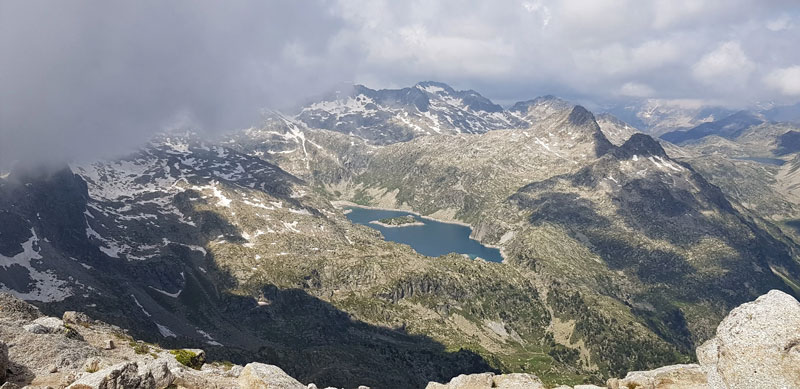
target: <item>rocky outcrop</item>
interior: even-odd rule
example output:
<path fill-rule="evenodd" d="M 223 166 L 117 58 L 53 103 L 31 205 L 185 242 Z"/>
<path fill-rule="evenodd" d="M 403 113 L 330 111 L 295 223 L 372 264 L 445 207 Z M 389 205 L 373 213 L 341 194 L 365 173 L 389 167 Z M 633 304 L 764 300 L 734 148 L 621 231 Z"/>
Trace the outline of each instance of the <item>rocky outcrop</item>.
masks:
<path fill-rule="evenodd" d="M 264 389 L 280 388 L 291 389 L 306 389 L 307 387 L 288 375 L 281 369 L 276 366 L 259 363 L 251 363 L 245 366 L 238 378 L 238 382 L 241 388 Z"/>
<path fill-rule="evenodd" d="M 613 389 L 684 389 L 791 388 L 800 388 L 800 303 L 790 295 L 777 290 L 773 290 L 753 301 L 733 309 L 717 327 L 716 336 L 697 348 L 698 364 L 668 366 L 649 371 L 630 372 L 624 379 L 609 379 L 607 387 Z"/>
<path fill-rule="evenodd" d="M 716 336 L 697 349 L 698 359 L 708 377 L 708 384 L 712 388 L 800 388 L 800 303 L 788 294 L 774 290 L 752 302 L 744 304 L 733 310 L 718 326 Z"/>
<path fill-rule="evenodd" d="M 488 388 L 521 389 L 543 389 L 544 385 L 540 379 L 534 375 L 528 374 L 518 373 L 499 375 L 492 373 L 480 373 L 482 374 L 460 375 L 452 379 L 449 383 L 443 384 L 432 382 L 427 385 L 426 389 L 481 389 Z"/>
<path fill-rule="evenodd" d="M 62 316 L 62 321 L 67 324 L 82 325 L 90 325 L 95 323 L 95 320 L 92 319 L 87 315 L 81 312 L 70 311 L 66 311 Z"/>
<path fill-rule="evenodd" d="M 153 389 L 157 388 L 153 374 L 148 368 L 140 369 L 136 362 L 124 362 L 85 376 L 70 385 L 67 389 L 95 389 L 118 388 L 130 388 Z M 171 380 L 159 382 L 164 386 L 158 386 L 158 388 L 163 388 L 171 384 Z M 166 370 L 166 362 L 161 362 L 162 371 Z"/>
<path fill-rule="evenodd" d="M 628 373 L 624 379 L 610 379 L 607 384 L 607 388 L 616 389 L 641 388 L 644 389 L 704 389 L 708 387 L 706 375 L 700 366 L 696 364 L 688 364 L 684 365 L 675 365 L 662 367 L 651 371 L 636 371 Z"/>
<path fill-rule="evenodd" d="M 800 387 L 800 304 L 794 297 L 777 290 L 773 290 L 753 301 L 734 308 L 719 324 L 715 336 L 696 349 L 699 364 L 666 366 L 652 371 L 631 372 L 622 380 L 612 379 L 607 382 L 610 389 L 640 388 L 645 389 L 727 389 L 748 388 L 779 389 Z"/>
<path fill-rule="evenodd" d="M 34 334 L 52 334 L 61 333 L 66 331 L 63 320 L 53 317 L 42 317 L 35 320 L 31 323 L 23 326 L 24 330 Z"/>

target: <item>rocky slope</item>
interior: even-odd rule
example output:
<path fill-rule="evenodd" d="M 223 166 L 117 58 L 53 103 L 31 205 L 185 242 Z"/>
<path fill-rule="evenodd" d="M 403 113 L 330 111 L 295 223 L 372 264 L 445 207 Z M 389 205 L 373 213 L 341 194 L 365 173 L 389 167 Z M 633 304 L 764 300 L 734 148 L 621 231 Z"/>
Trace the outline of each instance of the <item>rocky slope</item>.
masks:
<path fill-rule="evenodd" d="M 800 358 L 797 339 L 800 334 L 800 303 L 790 295 L 774 290 L 732 310 L 718 326 L 715 336 L 698 348 L 697 353 L 699 364 L 671 365 L 648 371 L 629 372 L 623 379 L 610 378 L 604 387 L 610 389 L 685 389 L 792 388 L 800 386 Z M 536 377 L 522 374 L 497 376 L 491 373 L 458 376 L 446 384 L 429 383 L 426 389 L 546 388 Z M 576 385 L 575 389 L 602 388 L 594 385 Z M 565 389 L 570 387 L 558 386 Z"/>
<path fill-rule="evenodd" d="M 632 136 L 641 132 L 637 129 L 610 114 L 605 113 L 603 114 L 597 115 L 596 120 L 603 133 L 610 142 L 615 145 L 620 146 Z"/>
<path fill-rule="evenodd" d="M 791 187 L 797 183 L 790 161 L 798 155 L 799 148 L 796 139 L 799 132 L 796 124 L 767 122 L 751 115 L 737 114 L 738 119 L 732 117 L 716 122 L 707 123 L 686 133 L 695 135 L 700 137 L 681 144 L 682 154 L 673 153 L 676 158 L 689 163 L 714 184 L 718 186 L 733 200 L 744 209 L 772 222 L 785 233 L 797 237 L 795 228 L 790 226 L 800 217 L 799 199 L 792 193 Z"/>
<path fill-rule="evenodd" d="M 527 128 L 474 135 L 428 136 L 373 149 L 350 149 L 347 159 L 360 161 L 361 167 L 330 181 L 316 181 L 330 196 L 369 205 L 409 209 L 435 217 L 472 223 L 475 227 L 473 236 L 503 248 L 509 265 L 533 271 L 554 317 L 549 327 L 559 343 L 578 353 L 563 357 L 584 369 L 607 375 L 650 366 L 663 361 L 690 361 L 694 347 L 710 337 L 715 323 L 731 308 L 774 287 L 791 292 L 797 284 L 796 244 L 738 203 L 733 203 L 690 165 L 671 158 L 657 141 L 640 133 L 616 147 L 606 137 L 593 115 L 584 109 L 550 99 L 538 99 L 520 108 L 531 125 Z"/>
<path fill-rule="evenodd" d="M 211 360 L 259 361 L 277 364 L 299 379 L 343 386 L 353 382 L 386 387 L 404 387 L 468 371 L 529 369 L 541 373 L 545 379 L 579 379 L 582 369 L 547 353 L 559 347 L 547 337 L 550 316 L 535 285 L 535 276 L 524 270 L 471 260 L 455 255 L 434 259 L 419 256 L 407 247 L 383 241 L 374 230 L 353 225 L 314 188 L 266 161 L 188 137 L 163 137 L 140 152 L 125 159 L 76 167 L 47 175 L 27 175 L 17 171 L 0 181 L 0 203 L 3 231 L 0 282 L 6 290 L 36 303 L 47 313 L 57 315 L 78 306 L 97 318 L 130 329 L 132 335 L 168 347 L 205 347 Z"/>

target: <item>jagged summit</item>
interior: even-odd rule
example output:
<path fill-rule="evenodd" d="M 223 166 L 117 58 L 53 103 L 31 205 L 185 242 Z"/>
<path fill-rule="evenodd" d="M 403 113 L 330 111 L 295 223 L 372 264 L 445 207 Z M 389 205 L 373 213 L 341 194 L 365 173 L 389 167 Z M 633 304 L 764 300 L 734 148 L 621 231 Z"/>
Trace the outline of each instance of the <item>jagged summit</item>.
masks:
<path fill-rule="evenodd" d="M 576 105 L 571 112 L 568 118 L 569 123 L 576 126 L 583 126 L 588 124 L 590 125 L 592 124 L 597 125 L 593 114 L 580 105 Z"/>
<path fill-rule="evenodd" d="M 605 112 L 595 115 L 595 116 L 598 121 L 603 120 L 605 120 L 616 125 L 623 126 L 629 126 L 629 124 L 617 117 L 612 114 Z"/>
<path fill-rule="evenodd" d="M 457 91 L 450 86 L 444 83 L 432 81 L 423 81 L 415 85 L 414 88 L 421 90 L 431 95 L 435 98 L 454 98 L 461 99 L 464 104 L 467 108 L 475 111 L 494 112 L 503 112 L 503 108 L 499 105 L 494 103 L 489 99 L 483 96 L 479 93 L 473 90 L 467 90 Z"/>
<path fill-rule="evenodd" d="M 603 133 L 593 114 L 582 106 L 577 105 L 574 106 L 566 120 L 570 125 L 579 128 L 583 128 L 590 132 L 594 146 L 594 154 L 599 157 L 603 155 L 614 148 L 614 146 Z"/>
<path fill-rule="evenodd" d="M 621 159 L 630 159 L 635 155 L 643 157 L 658 156 L 663 158 L 667 157 L 666 153 L 662 146 L 654 139 L 648 135 L 640 133 L 635 133 L 625 142 L 614 150 L 614 155 Z"/>
<path fill-rule="evenodd" d="M 456 92 L 451 86 L 445 83 L 436 81 L 421 81 L 414 85 L 414 87 L 418 88 L 430 93 L 444 93 L 455 94 Z"/>

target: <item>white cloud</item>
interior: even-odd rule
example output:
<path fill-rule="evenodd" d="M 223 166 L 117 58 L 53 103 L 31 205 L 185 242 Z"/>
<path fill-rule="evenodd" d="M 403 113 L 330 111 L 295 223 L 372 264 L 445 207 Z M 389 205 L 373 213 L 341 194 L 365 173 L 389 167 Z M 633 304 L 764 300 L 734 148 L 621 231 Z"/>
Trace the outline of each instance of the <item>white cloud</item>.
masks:
<path fill-rule="evenodd" d="M 550 10 L 547 6 L 545 6 L 541 0 L 534 1 L 524 1 L 522 4 L 523 8 L 530 13 L 538 15 L 541 19 L 542 27 L 547 27 L 552 17 Z"/>
<path fill-rule="evenodd" d="M 771 20 L 767 22 L 766 26 L 770 31 L 777 32 L 787 30 L 793 28 L 793 21 L 788 15 L 784 14 L 777 18 Z"/>
<path fill-rule="evenodd" d="M 783 95 L 790 96 L 800 96 L 800 65 L 796 65 L 790 67 L 774 70 L 765 77 L 765 83 L 771 88 L 780 91 Z"/>
<path fill-rule="evenodd" d="M 647 97 L 651 96 L 655 94 L 655 90 L 649 86 L 645 84 L 633 82 L 628 82 L 623 84 L 619 91 L 619 95 L 634 97 Z"/>
<path fill-rule="evenodd" d="M 734 41 L 730 41 L 721 44 L 714 50 L 703 56 L 697 63 L 692 66 L 692 75 L 698 80 L 707 84 L 718 84 L 729 85 L 732 83 L 740 84 L 746 82 L 750 75 L 755 69 L 755 63 L 749 59 L 743 50 L 739 42 Z"/>

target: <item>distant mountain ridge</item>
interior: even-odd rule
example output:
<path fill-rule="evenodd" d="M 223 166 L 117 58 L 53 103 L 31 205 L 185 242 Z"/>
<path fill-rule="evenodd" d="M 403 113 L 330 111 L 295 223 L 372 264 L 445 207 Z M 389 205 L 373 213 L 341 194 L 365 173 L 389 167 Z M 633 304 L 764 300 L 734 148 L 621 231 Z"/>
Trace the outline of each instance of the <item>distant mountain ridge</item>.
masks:
<path fill-rule="evenodd" d="M 355 85 L 348 91 L 330 94 L 301 108 L 296 118 L 310 127 L 330 130 L 358 136 L 376 144 L 386 144 L 409 140 L 420 135 L 465 133 L 483 133 L 491 130 L 524 126 L 524 121 L 473 90 L 457 91 L 445 83 L 426 81 L 407 88 L 374 90 L 361 85 Z"/>
<path fill-rule="evenodd" d="M 576 104 L 551 95 L 547 95 L 514 103 L 505 109 L 474 90 L 459 91 L 442 82 L 424 81 L 411 86 L 398 89 L 372 89 L 362 85 L 348 86 L 315 99 L 298 109 L 294 117 L 311 128 L 324 129 L 360 137 L 373 144 L 381 145 L 407 141 L 415 137 L 426 135 L 468 133 L 477 134 L 499 129 L 523 128 L 529 126 L 533 120 L 541 119 L 554 110 L 566 109 Z M 743 116 L 741 111 L 705 104 L 700 101 L 647 99 L 598 109 L 601 115 L 611 115 L 634 129 L 658 136 L 671 132 L 688 131 L 707 123 L 717 123 L 733 116 Z M 750 115 L 765 121 L 800 122 L 800 104 L 786 106 L 756 107 L 749 110 Z M 683 138 L 672 134 L 665 140 Z M 539 114 L 529 111 L 534 105 Z"/>
<path fill-rule="evenodd" d="M 670 132 L 687 130 L 703 125 L 701 124 L 722 120 L 741 111 L 745 111 L 766 121 L 800 123 L 800 104 L 776 106 L 771 104 L 766 106 L 755 106 L 737 109 L 723 107 L 692 100 L 673 100 L 646 99 L 638 101 L 632 101 L 624 104 L 604 106 L 597 111 L 611 114 L 644 132 L 658 136 Z"/>
<path fill-rule="evenodd" d="M 663 139 L 673 143 L 678 144 L 703 138 L 707 136 L 714 135 L 729 139 L 734 139 L 740 135 L 749 128 L 764 123 L 765 119 L 760 115 L 746 111 L 740 111 L 719 120 L 707 122 L 688 130 L 679 130 L 665 133 L 660 136 Z"/>

